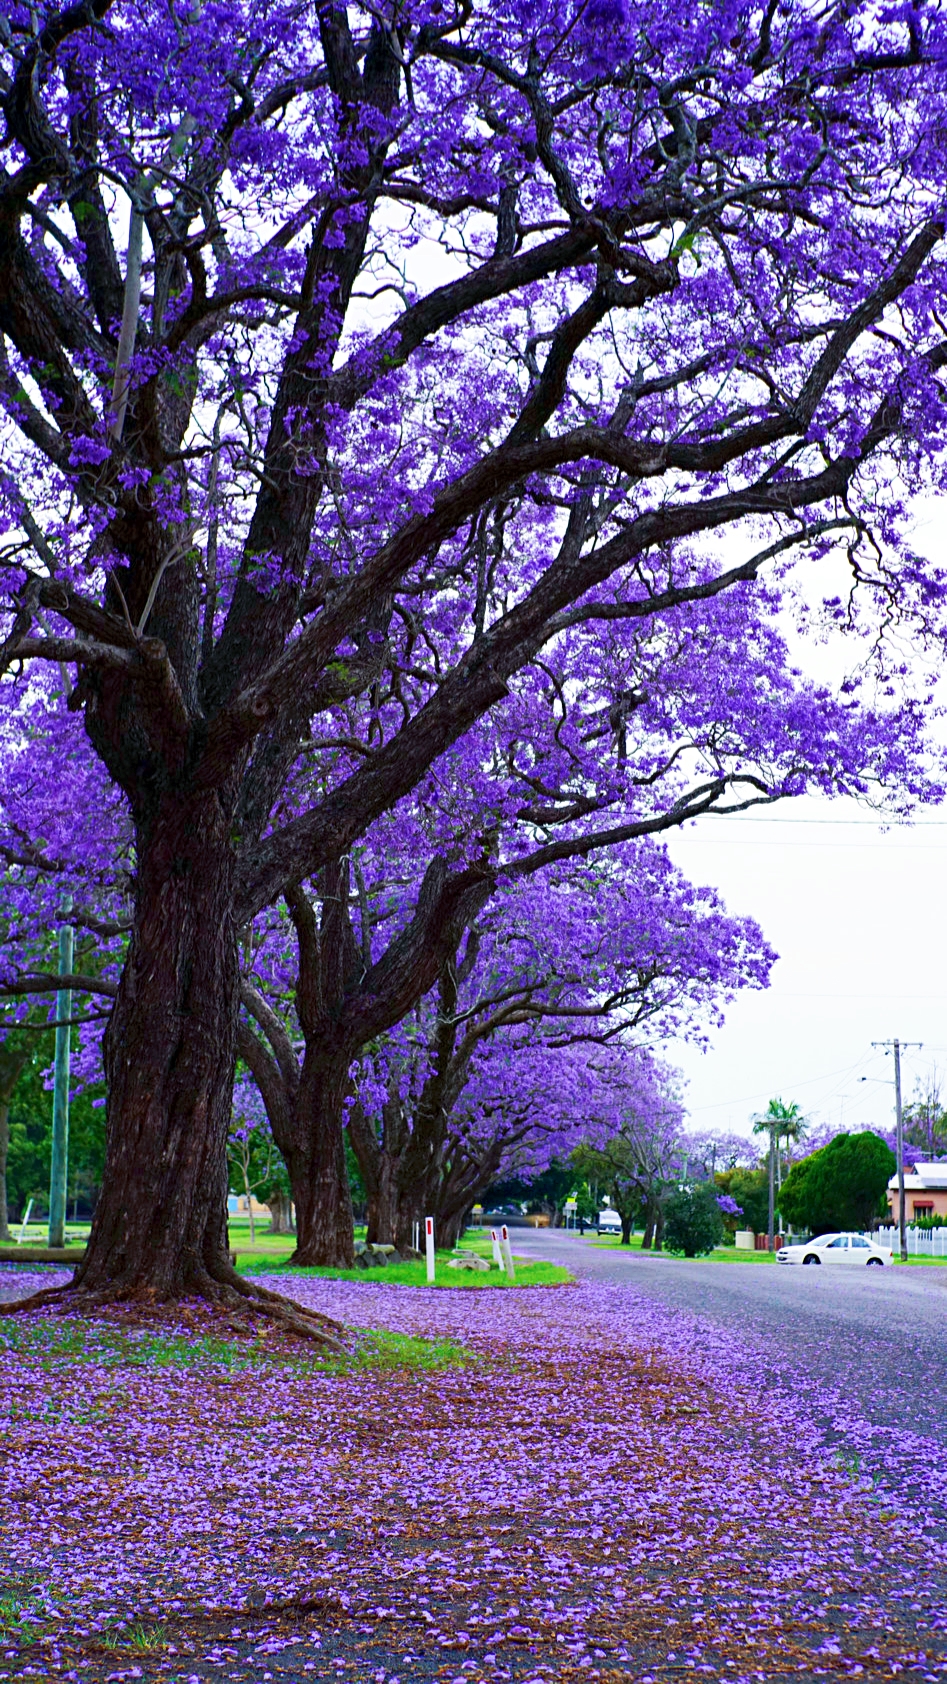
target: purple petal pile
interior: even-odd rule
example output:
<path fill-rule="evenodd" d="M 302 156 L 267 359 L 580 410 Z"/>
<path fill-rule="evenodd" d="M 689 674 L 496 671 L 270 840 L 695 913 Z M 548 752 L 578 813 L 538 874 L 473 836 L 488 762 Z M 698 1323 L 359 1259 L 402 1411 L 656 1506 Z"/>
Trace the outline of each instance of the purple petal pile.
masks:
<path fill-rule="evenodd" d="M 366 1684 L 564 1680 L 756 1680 L 947 1675 L 942 1548 L 881 1484 L 767 1385 L 760 1358 L 699 1318 L 669 1313 L 632 1289 L 585 1284 L 555 1291 L 470 1295 L 294 1277 L 285 1290 L 356 1328 L 380 1328 L 462 1344 L 469 1360 L 431 1371 L 364 1366 L 319 1371 L 310 1358 L 245 1347 L 233 1363 L 183 1329 L 163 1342 L 118 1313 L 89 1324 L 41 1313 L 0 1323 L 0 1414 L 4 1455 L 0 1678 L 239 1680 L 353 1678 Z M 921 1471 L 908 1443 L 892 1465 L 902 1486 Z M 0 1292 L 8 1296 L 34 1283 L 2 1270 Z"/>

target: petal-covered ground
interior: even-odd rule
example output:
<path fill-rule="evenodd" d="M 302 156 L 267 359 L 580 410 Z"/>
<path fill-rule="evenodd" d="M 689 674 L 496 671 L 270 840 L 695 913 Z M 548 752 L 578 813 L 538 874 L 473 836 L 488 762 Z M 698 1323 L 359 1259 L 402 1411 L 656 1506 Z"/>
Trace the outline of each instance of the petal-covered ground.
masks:
<path fill-rule="evenodd" d="M 292 1277 L 284 1290 L 354 1326 L 434 1339 L 430 1368 L 398 1365 L 397 1350 L 329 1371 L 264 1343 L 256 1353 L 209 1338 L 196 1311 L 172 1338 L 116 1311 L 93 1326 L 39 1314 L 0 1321 L 0 1410 L 3 1476 L 0 1678 L 255 1680 L 348 1678 L 369 1684 L 550 1680 L 861 1679 L 947 1675 L 943 1546 L 784 1397 L 774 1394 L 751 1353 L 696 1317 L 670 1313 L 630 1288 L 587 1284 L 557 1289 L 462 1295 Z M 22 1271 L 0 1271 L 2 1297 L 37 1285 Z"/>

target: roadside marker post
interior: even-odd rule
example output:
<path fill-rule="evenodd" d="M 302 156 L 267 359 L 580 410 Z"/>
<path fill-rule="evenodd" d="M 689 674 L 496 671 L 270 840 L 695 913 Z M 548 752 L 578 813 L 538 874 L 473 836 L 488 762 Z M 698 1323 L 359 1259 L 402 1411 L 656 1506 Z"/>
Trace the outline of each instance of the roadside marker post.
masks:
<path fill-rule="evenodd" d="M 18 1245 L 22 1244 L 26 1237 L 29 1222 L 34 1202 L 34 1198 L 30 1198 L 26 1210 L 16 1242 Z"/>
<path fill-rule="evenodd" d="M 492 1250 L 494 1262 L 502 1271 L 506 1268 L 500 1246 L 499 1236 L 497 1231 L 494 1227 L 491 1231 Z"/>
<path fill-rule="evenodd" d="M 515 1278 L 515 1273 L 507 1225 L 504 1224 L 501 1229 L 501 1246 L 508 1278 L 512 1283 Z"/>
<path fill-rule="evenodd" d="M 425 1240 L 427 1280 L 429 1284 L 435 1284 L 434 1224 L 433 1217 L 425 1217 Z"/>

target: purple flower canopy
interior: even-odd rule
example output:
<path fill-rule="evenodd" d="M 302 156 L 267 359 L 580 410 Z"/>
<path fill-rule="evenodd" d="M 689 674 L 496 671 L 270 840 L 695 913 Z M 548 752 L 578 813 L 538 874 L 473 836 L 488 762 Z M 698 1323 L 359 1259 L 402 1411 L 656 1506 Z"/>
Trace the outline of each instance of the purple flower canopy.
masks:
<path fill-rule="evenodd" d="M 334 1026 L 342 1071 L 429 995 L 445 946 L 509 889 L 578 857 L 590 860 L 698 817 L 811 790 L 856 794 L 899 814 L 943 792 L 943 755 L 926 728 L 930 681 L 944 645 L 944 578 L 911 544 L 911 498 L 944 485 L 944 11 L 861 3 L 818 18 L 802 0 L 773 8 L 716 0 L 680 16 L 657 0 L 513 0 L 298 8 L 284 0 L 211 0 L 197 9 L 96 0 L 90 8 L 15 5 L 1 42 L 6 128 L 0 256 L 1 661 L 0 848 L 9 876 L 3 988 L 34 974 L 67 891 L 114 1008 L 107 1043 L 110 1137 L 101 1232 L 117 1235 L 136 1199 L 158 1204 L 165 1235 L 88 1258 L 89 1283 L 150 1287 L 160 1250 L 178 1292 L 195 1257 L 220 1251 L 210 1209 L 222 1185 L 245 956 L 268 940 L 283 896 L 317 898 L 330 965 L 261 957 L 276 987 L 310 978 L 309 1022 Z M 710 904 L 678 892 L 696 988 L 711 1011 L 768 959 L 699 959 Z M 804 672 L 797 639 L 838 638 L 844 677 L 829 686 Z M 135 1138 L 150 1169 L 124 1161 L 117 1142 Z"/>

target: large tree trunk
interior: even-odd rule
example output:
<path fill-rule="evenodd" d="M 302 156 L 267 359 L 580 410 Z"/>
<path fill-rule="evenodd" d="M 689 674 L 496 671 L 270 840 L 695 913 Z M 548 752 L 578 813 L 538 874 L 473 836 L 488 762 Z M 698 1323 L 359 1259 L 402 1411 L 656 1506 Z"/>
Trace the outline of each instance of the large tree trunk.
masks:
<path fill-rule="evenodd" d="M 320 1059 L 307 1053 L 296 1103 L 292 1143 L 284 1153 L 290 1177 L 296 1211 L 297 1245 L 290 1261 L 305 1267 L 354 1267 L 354 1220 L 344 1147 L 345 1102 L 351 1089 L 348 1072 L 350 1056 Z"/>
<path fill-rule="evenodd" d="M 232 858 L 216 796 L 209 801 L 176 804 L 139 834 L 136 916 L 130 949 L 104 1044 L 108 1089 L 105 1173 L 87 1251 L 76 1273 L 76 1284 L 88 1290 L 167 1299 L 191 1292 L 208 1293 L 232 1276 L 227 1249 L 227 1140 L 234 1066 L 239 977 L 232 905 Z"/>
<path fill-rule="evenodd" d="M 378 1178 L 368 1197 L 366 1240 L 370 1244 L 393 1244 L 398 1246 L 399 1215 L 400 1201 L 395 1162 L 389 1153 L 381 1151 Z"/>
<path fill-rule="evenodd" d="M 292 1199 L 281 1192 L 276 1192 L 266 1201 L 270 1214 L 270 1232 L 281 1235 L 293 1234 L 294 1230 L 292 1215 Z"/>
<path fill-rule="evenodd" d="M 227 1241 L 227 1140 L 235 1059 L 239 979 L 233 911 L 233 866 L 226 804 L 215 795 L 166 801 L 137 833 L 136 922 L 104 1045 L 108 1092 L 105 1171 L 88 1247 L 71 1284 L 1 1307 L 4 1315 L 46 1300 L 86 1305 L 128 1298 L 151 1304 L 195 1295 L 231 1311 L 250 1308 L 295 1331 L 339 1346 L 339 1326 L 239 1276 L 230 1260 Z"/>
<path fill-rule="evenodd" d="M 393 1244 L 400 1250 L 411 1249 L 415 1243 L 414 1222 L 418 1220 L 415 1208 L 421 1195 L 404 1181 L 404 1158 L 411 1144 L 411 1135 L 398 1091 L 397 1080 L 393 1078 L 391 1091 L 382 1109 L 382 1126 L 380 1137 L 373 1121 L 366 1117 L 358 1100 L 353 1107 L 349 1124 L 350 1141 L 358 1162 L 367 1197 L 367 1241 L 371 1244 Z"/>

